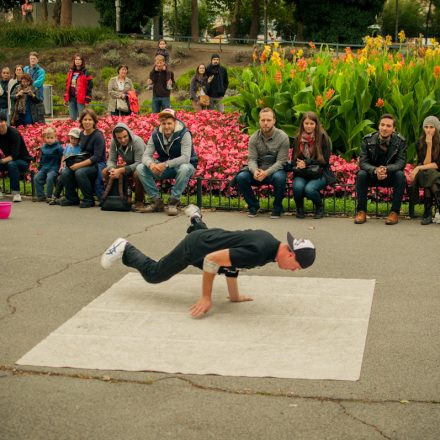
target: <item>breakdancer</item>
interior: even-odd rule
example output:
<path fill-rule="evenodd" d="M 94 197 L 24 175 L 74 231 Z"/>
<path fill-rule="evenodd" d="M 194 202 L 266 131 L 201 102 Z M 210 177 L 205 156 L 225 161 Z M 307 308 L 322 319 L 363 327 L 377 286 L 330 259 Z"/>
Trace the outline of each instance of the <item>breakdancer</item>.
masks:
<path fill-rule="evenodd" d="M 301 239 L 294 239 L 291 233 L 287 232 L 287 243 L 281 243 L 268 232 L 261 230 L 228 231 L 218 228 L 208 228 L 202 219 L 201 213 L 198 207 L 190 204 L 185 210 L 185 214 L 190 218 L 191 224 L 187 231 L 187 235 L 173 250 L 157 262 L 145 255 L 123 238 L 118 238 L 103 254 L 101 258 L 101 264 L 103 268 L 108 269 L 116 262 L 121 260 L 124 265 L 137 269 L 148 283 L 159 283 L 167 280 L 183 270 L 190 264 L 203 270 L 202 283 L 202 297 L 190 307 L 190 314 L 194 317 L 199 317 L 208 312 L 212 306 L 212 288 L 214 279 L 217 274 L 225 274 L 230 302 L 252 301 L 250 297 L 239 294 L 237 279 L 240 269 L 248 269 L 264 265 L 270 262 L 276 262 L 281 269 L 294 271 L 312 266 L 317 252 L 311 240 Z"/>

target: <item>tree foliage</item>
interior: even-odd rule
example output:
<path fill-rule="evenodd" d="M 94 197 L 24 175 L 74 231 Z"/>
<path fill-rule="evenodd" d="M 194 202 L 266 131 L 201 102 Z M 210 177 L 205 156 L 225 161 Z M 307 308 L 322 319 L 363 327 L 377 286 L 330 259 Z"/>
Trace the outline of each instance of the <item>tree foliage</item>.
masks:
<path fill-rule="evenodd" d="M 140 32 L 140 28 L 145 24 L 149 17 L 153 17 L 158 13 L 158 9 L 160 4 L 160 0 L 148 0 L 146 3 L 145 0 L 121 0 L 121 32 Z M 105 26 L 115 28 L 116 18 L 115 4 L 114 0 L 94 0 L 96 8 L 100 14 L 100 23 Z"/>
<path fill-rule="evenodd" d="M 385 0 L 339 0 L 335 1 L 329 0 L 290 0 L 296 5 L 295 16 L 299 24 L 302 24 L 304 32 L 303 37 L 306 40 L 346 43 L 360 43 L 363 37 L 367 32 L 368 26 L 374 24 L 376 15 L 382 11 Z"/>
<path fill-rule="evenodd" d="M 192 0 L 177 0 L 177 14 L 175 13 L 174 0 L 171 3 L 171 8 L 164 13 L 164 19 L 172 35 L 192 36 Z M 212 23 L 214 17 L 209 18 L 205 1 L 198 4 L 198 21 L 199 33 L 202 34 Z"/>
<path fill-rule="evenodd" d="M 424 33 L 424 27 L 426 16 L 419 1 L 409 0 L 399 0 L 398 7 L 398 30 L 404 30 L 407 37 L 417 37 L 420 33 Z M 396 0 L 387 0 L 380 18 L 380 22 L 382 27 L 382 34 L 394 36 L 395 32 L 396 16 Z"/>

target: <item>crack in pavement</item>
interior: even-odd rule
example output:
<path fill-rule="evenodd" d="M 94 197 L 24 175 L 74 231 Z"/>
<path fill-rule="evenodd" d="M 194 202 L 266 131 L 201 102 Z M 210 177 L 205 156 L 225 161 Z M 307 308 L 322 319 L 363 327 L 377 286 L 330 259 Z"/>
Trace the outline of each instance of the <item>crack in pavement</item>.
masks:
<path fill-rule="evenodd" d="M 352 403 L 379 404 L 393 403 L 404 404 L 423 404 L 440 405 L 440 401 L 433 400 L 401 399 L 386 399 L 382 400 L 374 399 L 349 398 L 321 396 L 311 396 L 296 394 L 293 392 L 273 392 L 253 390 L 249 388 L 237 389 L 238 390 L 227 388 L 200 384 L 183 376 L 172 375 L 155 379 L 148 379 L 142 380 L 113 378 L 108 375 L 92 375 L 77 373 L 41 371 L 23 368 L 25 369 L 0 364 L 0 370 L 16 376 L 36 376 L 57 377 L 86 380 L 92 380 L 118 384 L 127 384 L 152 385 L 158 382 L 172 380 L 179 380 L 194 388 L 207 391 L 219 392 L 238 395 L 247 395 L 269 397 L 280 397 L 292 399 L 299 399 L 335 403 L 342 406 L 341 402 Z"/>
<path fill-rule="evenodd" d="M 344 414 L 349 417 L 356 421 L 361 423 L 364 425 L 372 428 L 377 432 L 384 438 L 388 440 L 393 440 L 392 438 L 388 436 L 375 425 L 368 423 L 360 418 L 353 415 L 352 413 L 348 412 L 347 408 L 340 402 L 338 404 L 342 409 Z"/>
<path fill-rule="evenodd" d="M 33 290 L 34 289 L 42 286 L 42 283 L 47 279 L 58 275 L 67 270 L 71 267 L 94 259 L 100 256 L 102 254 L 98 254 L 72 263 L 68 263 L 65 267 L 55 272 L 46 275 L 36 280 L 32 286 L 11 294 L 6 298 L 6 304 L 7 312 L 0 316 L 0 321 L 16 313 L 17 308 L 12 303 L 12 299 L 18 296 Z M 163 225 L 172 221 L 178 217 L 172 217 L 160 223 L 147 226 L 143 230 L 131 233 L 122 238 L 127 238 L 147 232 L 154 227 Z"/>

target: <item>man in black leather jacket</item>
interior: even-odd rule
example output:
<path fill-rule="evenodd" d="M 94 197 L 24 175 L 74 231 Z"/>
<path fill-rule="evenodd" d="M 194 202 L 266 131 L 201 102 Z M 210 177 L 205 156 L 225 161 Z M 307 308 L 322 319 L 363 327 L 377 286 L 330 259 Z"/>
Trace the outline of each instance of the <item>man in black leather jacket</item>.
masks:
<path fill-rule="evenodd" d="M 395 131 L 396 127 L 396 121 L 393 115 L 387 114 L 383 114 L 379 122 L 379 130 L 364 137 L 361 144 L 360 161 L 360 169 L 357 174 L 356 182 L 357 204 L 357 212 L 354 223 L 359 224 L 366 223 L 366 211 L 368 187 L 374 186 L 383 187 L 393 187 L 393 193 L 391 210 L 385 222 L 388 225 L 393 225 L 398 223 L 398 217 L 406 183 L 406 179 L 403 171 L 407 162 L 406 155 L 406 141 L 400 134 Z"/>

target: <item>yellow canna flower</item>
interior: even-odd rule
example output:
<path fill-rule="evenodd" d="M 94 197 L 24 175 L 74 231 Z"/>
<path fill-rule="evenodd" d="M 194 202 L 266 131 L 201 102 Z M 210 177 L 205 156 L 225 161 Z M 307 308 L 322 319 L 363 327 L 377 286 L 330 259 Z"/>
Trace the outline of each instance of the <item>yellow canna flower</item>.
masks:
<path fill-rule="evenodd" d="M 400 43 L 403 43 L 405 41 L 406 37 L 404 30 L 401 30 L 398 34 L 398 36 Z"/>
<path fill-rule="evenodd" d="M 374 77 L 376 72 L 376 67 L 374 65 L 368 64 L 367 71 L 367 75 L 369 76 L 373 75 Z"/>
<path fill-rule="evenodd" d="M 303 49 L 299 49 L 301 50 L 298 50 L 297 55 L 298 58 L 301 58 L 303 54 Z"/>
<path fill-rule="evenodd" d="M 279 46 L 279 44 L 276 40 L 273 44 L 274 49 L 277 49 Z"/>

